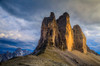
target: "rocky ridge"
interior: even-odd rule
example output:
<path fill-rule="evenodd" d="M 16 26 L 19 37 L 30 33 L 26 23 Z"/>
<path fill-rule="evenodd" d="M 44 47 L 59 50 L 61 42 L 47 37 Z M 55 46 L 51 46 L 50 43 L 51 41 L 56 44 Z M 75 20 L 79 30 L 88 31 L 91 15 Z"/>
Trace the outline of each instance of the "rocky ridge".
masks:
<path fill-rule="evenodd" d="M 0 56 L 0 62 L 3 62 L 16 57 L 23 56 L 30 54 L 31 52 L 27 50 L 23 50 L 20 48 L 18 48 L 13 52 L 12 53 L 8 51 L 5 53 L 1 55 Z"/>

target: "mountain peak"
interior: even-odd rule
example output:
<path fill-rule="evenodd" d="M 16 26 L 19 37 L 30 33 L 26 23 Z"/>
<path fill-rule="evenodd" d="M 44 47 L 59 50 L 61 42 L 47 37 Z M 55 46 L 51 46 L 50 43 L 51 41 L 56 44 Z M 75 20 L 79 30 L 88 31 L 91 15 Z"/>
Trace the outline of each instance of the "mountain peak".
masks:
<path fill-rule="evenodd" d="M 41 35 L 38 46 L 36 48 L 33 54 L 37 54 L 43 52 L 45 52 L 46 48 L 54 47 L 59 49 L 62 50 L 66 50 L 70 51 L 74 50 L 78 50 L 82 52 L 87 53 L 87 49 L 86 40 L 85 36 L 81 30 L 80 26 L 79 25 L 75 25 L 73 28 L 73 30 L 70 24 L 70 18 L 68 13 L 66 12 L 62 15 L 56 20 L 55 21 L 55 16 L 53 12 L 51 12 L 50 17 L 45 17 L 42 23 L 41 31 Z M 79 37 L 81 39 L 76 40 L 78 39 L 75 37 Z M 75 32 L 76 30 L 77 32 L 77 33 Z"/>
<path fill-rule="evenodd" d="M 55 18 L 55 16 L 54 12 L 51 12 L 50 15 L 50 17 Z"/>
<path fill-rule="evenodd" d="M 69 16 L 70 15 L 66 12 L 62 14 L 65 16 Z"/>
<path fill-rule="evenodd" d="M 81 30 L 81 28 L 77 23 L 76 26 L 75 24 L 73 28 L 79 30 Z"/>
<path fill-rule="evenodd" d="M 27 50 L 23 50 L 20 48 L 18 48 L 12 53 L 8 51 L 5 53 L 1 55 L 0 56 L 0 62 L 3 62 L 15 57 L 22 56 L 24 56 L 30 54 L 31 52 Z"/>
<path fill-rule="evenodd" d="M 61 50 L 62 51 L 68 50 L 69 51 L 77 50 L 83 53 L 87 54 L 87 52 L 90 52 L 89 48 L 86 44 L 86 38 L 83 32 L 82 31 L 81 27 L 77 24 L 73 26 L 73 28 L 71 27 L 69 14 L 66 12 L 61 15 L 56 21 L 55 16 L 53 12 L 52 11 L 49 17 L 45 17 L 42 22 L 41 31 L 41 35 L 40 39 L 38 43 L 38 45 L 32 54 L 36 54 L 37 55 L 45 52 L 45 51 L 48 47 L 49 49 L 52 48 L 57 48 Z"/>

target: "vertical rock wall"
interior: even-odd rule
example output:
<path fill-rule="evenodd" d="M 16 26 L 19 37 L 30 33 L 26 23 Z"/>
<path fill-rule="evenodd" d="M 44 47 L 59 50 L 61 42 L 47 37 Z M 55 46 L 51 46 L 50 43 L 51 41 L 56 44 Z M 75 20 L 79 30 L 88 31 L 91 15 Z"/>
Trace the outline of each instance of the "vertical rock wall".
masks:
<path fill-rule="evenodd" d="M 81 29 L 79 25 L 75 25 L 73 28 L 74 36 L 74 49 L 78 50 L 84 53 L 87 53 L 87 47 L 86 42 L 86 38 Z"/>
<path fill-rule="evenodd" d="M 72 51 L 74 42 L 73 33 L 70 23 L 70 18 L 69 14 L 65 12 L 62 16 L 61 15 L 57 21 L 58 26 L 60 34 L 64 44 L 66 44 L 67 49 L 70 51 Z"/>
<path fill-rule="evenodd" d="M 73 49 L 78 50 L 82 52 L 87 53 L 86 39 L 84 34 L 83 33 L 81 29 L 78 25 L 76 25 L 73 27 L 73 31 L 70 24 L 70 17 L 68 13 L 66 12 L 62 15 L 56 20 L 55 17 L 54 13 L 52 11 L 49 17 L 45 17 L 43 20 L 41 28 L 41 35 L 38 45 L 35 50 L 33 54 L 35 54 L 39 52 L 44 51 L 46 48 L 51 47 L 55 47 L 61 50 L 65 50 L 67 49 L 68 51 L 72 51 Z"/>

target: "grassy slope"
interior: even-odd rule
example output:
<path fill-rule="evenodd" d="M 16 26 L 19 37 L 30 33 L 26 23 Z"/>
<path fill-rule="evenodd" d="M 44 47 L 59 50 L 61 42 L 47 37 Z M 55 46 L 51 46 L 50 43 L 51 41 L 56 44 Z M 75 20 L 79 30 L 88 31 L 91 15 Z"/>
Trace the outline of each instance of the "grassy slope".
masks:
<path fill-rule="evenodd" d="M 63 51 L 65 52 L 59 50 L 55 48 L 51 48 L 53 49 L 46 49 L 44 53 L 40 55 L 37 56 L 29 55 L 28 56 L 15 58 L 1 64 L 0 66 L 81 66 L 79 65 L 86 66 L 92 66 L 90 65 L 96 66 L 100 66 L 100 56 L 97 56 L 91 53 L 85 54 L 84 54 L 80 52 L 75 50 L 75 51 L 70 52 L 66 50 L 67 51 Z"/>

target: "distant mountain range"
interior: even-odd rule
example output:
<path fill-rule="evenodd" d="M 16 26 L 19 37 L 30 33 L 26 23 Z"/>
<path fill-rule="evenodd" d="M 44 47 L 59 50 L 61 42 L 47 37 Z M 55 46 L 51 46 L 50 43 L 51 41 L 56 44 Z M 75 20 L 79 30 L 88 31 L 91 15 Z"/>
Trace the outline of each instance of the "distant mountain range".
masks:
<path fill-rule="evenodd" d="M 12 58 L 20 56 L 24 56 L 30 54 L 31 52 L 27 50 L 23 50 L 20 48 L 18 48 L 13 52 L 12 53 L 8 51 L 5 53 L 0 55 L 0 62 L 6 61 Z"/>

